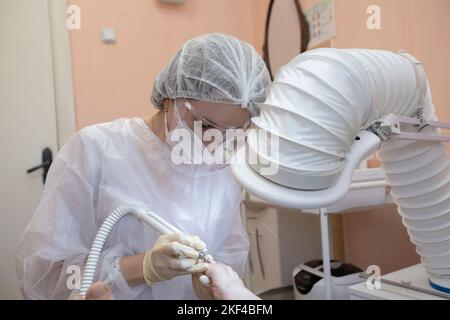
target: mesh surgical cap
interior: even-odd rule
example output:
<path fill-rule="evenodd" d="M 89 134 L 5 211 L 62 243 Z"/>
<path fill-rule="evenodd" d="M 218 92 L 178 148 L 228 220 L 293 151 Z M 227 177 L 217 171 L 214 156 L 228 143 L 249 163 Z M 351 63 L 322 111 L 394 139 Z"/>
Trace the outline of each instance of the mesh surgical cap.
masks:
<path fill-rule="evenodd" d="M 207 34 L 189 40 L 176 54 L 165 68 L 160 72 L 155 81 L 151 99 L 154 106 L 160 109 L 163 108 L 163 99 L 189 98 L 209 102 L 225 103 L 238 105 L 249 110 L 252 115 L 256 115 L 258 110 L 256 104 L 264 102 L 267 95 L 267 88 L 271 82 L 269 73 L 263 60 L 251 45 L 232 36 L 221 34 Z"/>

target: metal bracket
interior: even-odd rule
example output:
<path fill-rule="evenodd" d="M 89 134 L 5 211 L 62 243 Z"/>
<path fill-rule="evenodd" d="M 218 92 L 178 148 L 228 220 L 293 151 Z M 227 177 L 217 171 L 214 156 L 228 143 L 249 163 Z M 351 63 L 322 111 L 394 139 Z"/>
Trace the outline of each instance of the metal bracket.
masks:
<path fill-rule="evenodd" d="M 416 117 L 408 117 L 391 114 L 381 119 L 374 122 L 368 129 L 379 137 L 384 141 L 391 140 L 408 140 L 427 141 L 446 142 L 450 142 L 450 136 L 435 134 L 429 134 L 422 132 L 425 127 L 430 127 L 450 129 L 450 123 L 446 123 L 437 121 L 426 121 L 422 116 L 420 110 Z M 414 132 L 406 131 L 402 131 L 402 124 L 409 124 L 418 129 Z"/>

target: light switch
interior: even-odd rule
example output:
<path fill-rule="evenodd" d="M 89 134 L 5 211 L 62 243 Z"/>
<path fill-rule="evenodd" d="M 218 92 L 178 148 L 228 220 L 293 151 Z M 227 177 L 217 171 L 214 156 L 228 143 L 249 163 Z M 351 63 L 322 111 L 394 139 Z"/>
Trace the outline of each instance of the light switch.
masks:
<path fill-rule="evenodd" d="M 116 42 L 116 37 L 115 30 L 112 28 L 105 28 L 107 27 L 101 29 L 101 31 L 102 43 L 107 44 L 115 44 Z"/>

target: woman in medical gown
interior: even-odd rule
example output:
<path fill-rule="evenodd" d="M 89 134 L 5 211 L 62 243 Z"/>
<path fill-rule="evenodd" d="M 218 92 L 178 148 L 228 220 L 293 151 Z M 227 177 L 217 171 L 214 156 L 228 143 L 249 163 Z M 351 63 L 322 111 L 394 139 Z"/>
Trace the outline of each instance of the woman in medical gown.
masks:
<path fill-rule="evenodd" d="M 152 118 L 124 118 L 111 122 L 84 128 L 67 141 L 52 164 L 40 203 L 25 231 L 17 248 L 17 270 L 22 292 L 27 299 L 65 299 L 77 295 L 77 275 L 81 275 L 92 242 L 99 227 L 111 211 L 119 206 L 128 205 L 148 208 L 188 235 L 196 235 L 205 243 L 208 251 L 215 259 L 229 265 L 242 276 L 248 251 L 248 239 L 239 214 L 240 188 L 232 176 L 228 167 L 208 164 L 175 164 L 171 156 L 172 145 L 167 142 L 168 134 L 179 125 L 191 126 L 189 121 L 201 119 L 227 127 L 239 127 L 257 112 L 255 103 L 264 102 L 270 78 L 263 60 L 250 45 L 231 36 L 220 34 L 209 34 L 192 39 L 182 47 L 156 78 L 151 101 L 160 111 Z M 115 225 L 106 242 L 97 269 L 96 281 L 106 282 L 111 288 L 116 299 L 194 299 L 191 276 L 181 273 L 168 280 L 149 283 L 136 275 L 142 267 L 142 255 L 152 250 L 160 235 L 132 216 L 126 216 Z"/>

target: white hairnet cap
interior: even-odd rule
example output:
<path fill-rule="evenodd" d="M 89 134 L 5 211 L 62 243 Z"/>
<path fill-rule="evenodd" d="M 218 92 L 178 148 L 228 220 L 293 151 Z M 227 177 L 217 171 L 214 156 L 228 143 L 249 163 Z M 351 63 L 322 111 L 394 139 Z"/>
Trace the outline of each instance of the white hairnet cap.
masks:
<path fill-rule="evenodd" d="M 253 116 L 257 110 L 256 104 L 264 102 L 267 95 L 267 88 L 271 82 L 270 76 L 264 61 L 251 45 L 232 36 L 223 34 L 208 34 L 188 40 L 156 78 L 151 98 L 153 105 L 158 108 L 163 108 L 163 99 L 189 98 L 209 102 L 227 103 L 241 106 L 248 109 Z"/>

